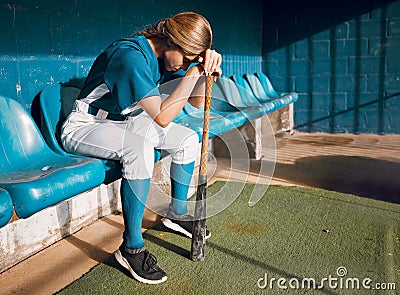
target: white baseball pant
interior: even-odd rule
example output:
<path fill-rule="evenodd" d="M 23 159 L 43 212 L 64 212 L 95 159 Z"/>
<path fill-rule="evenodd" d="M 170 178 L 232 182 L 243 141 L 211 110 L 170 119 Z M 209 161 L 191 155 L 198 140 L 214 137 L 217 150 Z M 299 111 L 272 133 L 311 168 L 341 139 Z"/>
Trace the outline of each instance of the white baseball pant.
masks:
<path fill-rule="evenodd" d="M 171 122 L 167 127 L 163 128 L 153 121 L 144 111 L 135 117 L 129 117 L 124 121 L 113 121 L 104 118 L 106 114 L 102 110 L 100 118 L 99 114 L 95 116 L 87 113 L 88 104 L 76 100 L 74 110 L 67 118 L 62 127 L 61 141 L 66 151 L 72 153 L 92 157 L 105 159 L 118 160 L 122 163 L 123 169 L 122 174 L 125 179 L 146 179 L 152 176 L 154 165 L 154 149 L 159 149 L 170 154 L 174 163 L 179 164 L 186 164 L 195 161 L 198 152 L 199 144 L 199 137 L 194 131 L 184 126 Z"/>

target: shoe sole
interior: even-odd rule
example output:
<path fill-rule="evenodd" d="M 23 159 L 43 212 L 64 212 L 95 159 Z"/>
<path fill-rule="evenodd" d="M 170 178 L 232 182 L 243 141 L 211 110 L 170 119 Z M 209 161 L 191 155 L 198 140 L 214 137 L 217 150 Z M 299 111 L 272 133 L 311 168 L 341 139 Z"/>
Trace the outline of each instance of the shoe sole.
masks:
<path fill-rule="evenodd" d="M 170 229 L 177 232 L 181 233 L 187 237 L 191 239 L 192 239 L 192 234 L 177 224 L 172 222 L 170 219 L 166 218 L 162 218 L 161 220 L 164 225 L 165 226 Z M 207 239 L 211 237 L 211 233 L 208 233 L 210 234 L 206 236 L 205 239 Z"/>
<path fill-rule="evenodd" d="M 166 281 L 167 280 L 167 276 L 165 276 L 159 280 L 150 280 L 142 277 L 137 274 L 130 265 L 128 261 L 123 257 L 119 249 L 114 254 L 115 257 L 118 263 L 129 271 L 133 277 L 133 278 L 142 283 L 149 284 L 158 284 Z"/>

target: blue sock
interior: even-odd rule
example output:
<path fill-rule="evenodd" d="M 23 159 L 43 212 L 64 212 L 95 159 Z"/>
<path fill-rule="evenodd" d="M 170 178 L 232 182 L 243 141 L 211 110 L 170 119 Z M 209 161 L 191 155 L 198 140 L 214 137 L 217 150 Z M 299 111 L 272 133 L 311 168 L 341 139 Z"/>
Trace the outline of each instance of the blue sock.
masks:
<path fill-rule="evenodd" d="M 172 162 L 170 167 L 171 187 L 171 194 L 172 198 L 171 203 L 169 207 L 174 213 L 180 215 L 188 213 L 187 204 L 187 197 L 191 179 L 193 174 L 195 161 L 187 164 L 177 164 Z"/>
<path fill-rule="evenodd" d="M 125 229 L 123 235 L 123 239 L 126 247 L 132 249 L 140 248 L 144 246 L 144 241 L 142 235 L 142 220 L 150 184 L 150 178 L 141 180 L 128 180 L 123 178 L 121 182 L 121 195 L 122 207 Z"/>

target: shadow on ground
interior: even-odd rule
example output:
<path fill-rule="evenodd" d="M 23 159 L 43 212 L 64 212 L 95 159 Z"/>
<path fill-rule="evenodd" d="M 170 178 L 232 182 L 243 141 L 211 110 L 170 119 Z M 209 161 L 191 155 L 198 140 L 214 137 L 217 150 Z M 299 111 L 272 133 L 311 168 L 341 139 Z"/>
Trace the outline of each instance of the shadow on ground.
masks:
<path fill-rule="evenodd" d="M 354 156 L 312 156 L 298 159 L 294 164 L 277 163 L 274 175 L 275 178 L 289 180 L 294 183 L 301 185 L 316 187 L 340 192 L 353 194 L 358 196 L 396 203 L 400 203 L 400 163 L 386 160 Z"/>

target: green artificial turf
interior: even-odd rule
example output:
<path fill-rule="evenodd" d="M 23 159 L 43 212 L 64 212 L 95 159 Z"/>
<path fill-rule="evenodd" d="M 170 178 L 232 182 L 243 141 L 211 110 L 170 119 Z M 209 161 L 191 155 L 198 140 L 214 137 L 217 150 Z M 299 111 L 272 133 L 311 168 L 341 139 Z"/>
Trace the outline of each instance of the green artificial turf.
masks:
<path fill-rule="evenodd" d="M 400 287 L 400 205 L 325 190 L 296 187 L 270 186 L 261 200 L 253 207 L 248 207 L 248 201 L 254 185 L 231 182 L 217 182 L 208 188 L 206 196 L 211 197 L 221 191 L 225 195 L 234 195 L 240 193 L 239 197 L 225 210 L 207 220 L 207 225 L 212 234 L 206 245 L 206 257 L 204 262 L 193 262 L 189 259 L 191 240 L 182 236 L 168 231 L 159 226 L 146 232 L 144 236 L 147 248 L 158 258 L 158 264 L 168 273 L 168 281 L 159 285 L 146 285 L 137 282 L 130 277 L 129 273 L 119 266 L 113 257 L 95 267 L 87 274 L 60 292 L 60 294 L 241 294 L 398 294 Z M 397 290 L 374 291 L 377 282 L 387 289 L 395 287 L 390 283 L 395 283 Z M 347 274 L 341 277 L 337 272 L 340 267 L 346 268 Z M 363 282 L 372 289 L 367 291 L 362 285 L 363 279 L 369 279 Z M 319 289 L 312 288 L 321 286 L 322 280 L 324 288 Z M 360 285 L 357 291 L 357 281 Z"/>

